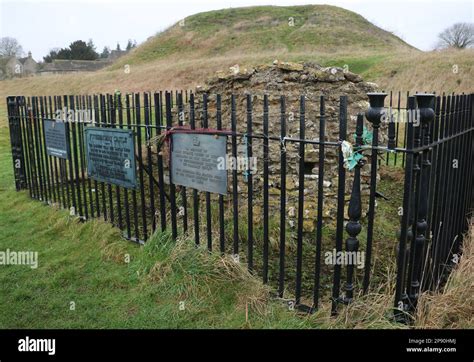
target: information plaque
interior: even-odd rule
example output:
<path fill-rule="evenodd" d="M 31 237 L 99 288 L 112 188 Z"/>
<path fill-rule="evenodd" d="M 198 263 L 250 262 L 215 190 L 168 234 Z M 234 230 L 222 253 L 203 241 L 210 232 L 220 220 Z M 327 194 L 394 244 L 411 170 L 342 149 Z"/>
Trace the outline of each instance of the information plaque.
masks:
<path fill-rule="evenodd" d="M 193 188 L 202 191 L 223 194 L 227 194 L 227 172 L 221 160 L 225 160 L 226 154 L 226 137 L 206 134 L 180 133 L 172 134 L 171 167 L 171 182 L 175 184 Z"/>
<path fill-rule="evenodd" d="M 88 175 L 95 180 L 117 185 L 127 188 L 136 188 L 135 150 L 133 132 L 129 130 L 112 129 L 93 127 L 88 127 L 84 129 L 85 135 L 85 143 Z"/>
<path fill-rule="evenodd" d="M 69 159 L 69 149 L 67 139 L 66 125 L 63 121 L 47 120 L 45 119 L 43 124 L 44 126 L 44 134 L 46 145 L 46 151 L 48 155 L 53 156 L 64 159 Z"/>

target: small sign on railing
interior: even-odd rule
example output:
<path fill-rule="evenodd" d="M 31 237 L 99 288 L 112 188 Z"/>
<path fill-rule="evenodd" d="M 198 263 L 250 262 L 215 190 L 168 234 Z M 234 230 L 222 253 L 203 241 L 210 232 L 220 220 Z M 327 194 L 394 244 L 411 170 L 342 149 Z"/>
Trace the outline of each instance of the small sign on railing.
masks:
<path fill-rule="evenodd" d="M 226 155 L 226 136 L 220 136 L 209 134 L 185 133 L 173 133 L 171 137 L 171 181 L 175 184 L 193 188 L 202 191 L 216 193 L 225 195 L 227 192 L 227 172 L 225 167 L 221 167 L 222 163 L 220 160 L 225 159 Z"/>
<path fill-rule="evenodd" d="M 44 133 L 46 145 L 46 151 L 48 155 L 53 156 L 64 159 L 69 159 L 69 149 L 67 139 L 66 123 L 62 122 L 58 122 L 54 120 L 50 120 L 44 119 Z"/>
<path fill-rule="evenodd" d="M 84 129 L 85 137 L 85 144 L 87 164 L 87 172 L 89 176 L 98 181 L 109 183 L 128 188 L 136 188 L 135 144 L 134 143 L 133 132 L 129 130 L 98 128 L 94 127 L 88 127 Z"/>

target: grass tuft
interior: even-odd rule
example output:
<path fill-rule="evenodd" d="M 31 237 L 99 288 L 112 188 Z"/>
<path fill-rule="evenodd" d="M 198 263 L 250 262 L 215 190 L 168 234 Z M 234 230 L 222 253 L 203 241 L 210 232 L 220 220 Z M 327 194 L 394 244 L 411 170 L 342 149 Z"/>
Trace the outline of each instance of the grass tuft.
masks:
<path fill-rule="evenodd" d="M 459 262 L 450 275 L 442 291 L 435 293 L 426 293 L 422 294 L 419 300 L 417 314 L 415 320 L 415 327 L 419 328 L 434 329 L 458 329 L 474 328 L 474 301 L 473 297 L 474 293 L 474 226 L 472 226 L 470 233 L 465 239 L 463 244 L 462 255 Z"/>

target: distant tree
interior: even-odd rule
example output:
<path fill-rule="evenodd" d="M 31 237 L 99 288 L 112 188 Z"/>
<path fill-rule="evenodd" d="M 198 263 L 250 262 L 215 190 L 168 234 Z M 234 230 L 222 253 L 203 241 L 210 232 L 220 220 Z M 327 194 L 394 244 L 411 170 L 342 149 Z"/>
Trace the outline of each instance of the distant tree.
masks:
<path fill-rule="evenodd" d="M 439 34 L 439 39 L 438 48 L 448 48 L 450 47 L 460 49 L 471 47 L 474 45 L 474 23 L 456 23 Z"/>
<path fill-rule="evenodd" d="M 71 43 L 68 47 L 59 49 L 55 49 L 51 50 L 49 54 L 43 58 L 45 62 L 51 62 L 56 59 L 67 60 L 94 60 L 98 59 L 99 55 L 95 50 L 95 46 L 91 39 L 87 43 L 81 40 L 78 40 Z"/>
<path fill-rule="evenodd" d="M 137 44 L 136 40 L 133 40 L 133 42 L 130 38 L 127 43 L 126 50 L 128 51 L 134 48 L 136 48 Z"/>
<path fill-rule="evenodd" d="M 73 59 L 71 49 L 67 48 L 63 48 L 58 51 L 56 59 L 60 59 L 67 60 Z"/>
<path fill-rule="evenodd" d="M 70 44 L 69 48 L 71 52 L 70 59 L 81 60 L 96 60 L 99 56 L 95 50 L 95 46 L 93 44 L 91 39 L 87 45 L 83 40 L 78 40 Z"/>
<path fill-rule="evenodd" d="M 59 48 L 53 48 L 55 49 L 51 49 L 49 53 L 45 56 L 43 57 L 43 61 L 47 63 L 51 63 L 54 59 L 56 59 L 60 50 Z"/>
<path fill-rule="evenodd" d="M 5 57 L 16 56 L 20 57 L 23 55 L 23 51 L 22 47 L 16 39 L 11 37 L 3 37 L 1 38 L 0 39 L 0 57 Z"/>
<path fill-rule="evenodd" d="M 121 48 L 119 43 L 117 43 L 116 51 L 117 49 L 117 51 L 121 51 Z"/>
<path fill-rule="evenodd" d="M 109 57 L 110 53 L 110 49 L 106 46 L 105 46 L 101 54 L 100 53 L 100 58 L 103 59 L 105 59 Z"/>
<path fill-rule="evenodd" d="M 92 39 L 89 39 L 87 43 L 87 46 L 94 51 L 96 51 L 96 47 L 95 44 L 94 44 Z"/>

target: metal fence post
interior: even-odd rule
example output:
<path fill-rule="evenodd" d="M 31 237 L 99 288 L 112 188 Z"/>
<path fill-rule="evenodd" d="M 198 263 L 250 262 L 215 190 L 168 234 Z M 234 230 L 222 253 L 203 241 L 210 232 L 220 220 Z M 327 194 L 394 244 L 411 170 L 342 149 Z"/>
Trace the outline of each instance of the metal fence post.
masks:
<path fill-rule="evenodd" d="M 281 132 L 280 137 L 280 165 L 281 169 L 280 176 L 280 228 L 279 251 L 279 279 L 278 294 L 281 299 L 284 295 L 285 275 L 285 259 L 286 227 L 286 177 L 287 159 L 285 143 L 286 133 L 286 100 L 283 94 L 280 98 L 280 128 Z"/>
<path fill-rule="evenodd" d="M 422 277 L 422 269 L 425 251 L 427 224 L 428 198 L 430 170 L 429 149 L 426 147 L 418 157 L 421 157 L 421 165 L 419 179 L 420 185 L 416 188 L 417 194 L 413 195 L 417 201 L 416 214 L 416 221 L 413 231 L 414 254 L 411 259 L 412 262 L 409 298 L 410 298 L 410 309 L 413 311 L 416 307 L 419 294 L 420 285 L 420 281 Z M 434 94 L 419 94 L 415 96 L 418 106 L 420 121 L 418 139 L 417 145 L 426 146 L 430 143 L 429 125 L 434 119 L 435 112 L 433 108 Z"/>
<path fill-rule="evenodd" d="M 346 240 L 346 250 L 349 254 L 354 256 L 351 263 L 347 264 L 347 278 L 345 286 L 345 296 L 343 300 L 344 303 L 350 303 L 353 298 L 354 283 L 353 285 L 355 262 L 355 255 L 358 251 L 359 245 L 359 240 L 356 238 L 363 228 L 360 223 L 361 211 L 361 168 L 363 164 L 362 160 L 356 164 L 354 171 L 354 177 L 348 211 L 349 221 L 346 226 L 346 230 L 349 236 Z M 363 133 L 363 115 L 358 113 L 356 128 L 356 149 L 362 145 L 363 141 L 362 137 Z"/>
<path fill-rule="evenodd" d="M 396 321 L 403 322 L 407 321 L 405 312 L 408 302 L 408 297 L 406 291 L 406 281 L 407 261 L 409 257 L 409 250 L 407 247 L 407 241 L 412 241 L 412 234 L 409 226 L 412 219 L 410 211 L 412 190 L 413 168 L 414 157 L 411 151 L 413 147 L 413 124 L 411 115 L 414 108 L 414 97 L 409 97 L 407 101 L 407 110 L 408 120 L 406 132 L 406 141 L 407 153 L 405 158 L 406 162 L 405 172 L 403 204 L 402 209 L 401 226 L 398 249 L 397 262 L 397 276 L 394 306 L 395 308 L 394 316 Z"/>
<path fill-rule="evenodd" d="M 366 293 L 369 287 L 371 265 L 372 245 L 375 211 L 375 198 L 376 188 L 377 166 L 378 165 L 377 161 L 378 133 L 382 117 L 385 113 L 384 106 L 384 101 L 387 94 L 385 93 L 368 93 L 367 95 L 369 99 L 370 106 L 366 113 L 367 120 L 372 124 L 373 130 L 373 134 L 371 158 L 371 162 L 370 191 L 368 216 L 367 237 L 366 256 L 365 261 L 363 287 L 363 292 Z"/>
<path fill-rule="evenodd" d="M 299 168 L 298 174 L 299 178 L 298 187 L 298 205 L 297 216 L 298 220 L 297 229 L 297 244 L 296 267 L 296 280 L 295 301 L 296 305 L 299 305 L 301 300 L 302 280 L 302 269 L 303 247 L 303 224 L 304 202 L 304 172 L 305 132 L 305 97 L 303 94 L 300 98 L 300 122 L 299 137 L 301 141 L 298 148 Z"/>
<path fill-rule="evenodd" d="M 26 177 L 23 153 L 23 149 L 20 120 L 19 115 L 19 104 L 16 96 L 7 97 L 7 106 L 9 125 L 12 154 L 13 167 L 14 173 L 16 190 L 18 191 L 26 187 Z"/>
<path fill-rule="evenodd" d="M 343 246 L 344 220 L 345 190 L 346 170 L 344 166 L 344 158 L 342 148 L 339 148 L 338 165 L 338 175 L 337 198 L 336 240 L 335 245 L 336 254 L 342 252 Z M 333 316 L 337 314 L 337 306 L 340 300 L 341 265 L 338 263 L 334 263 L 334 268 L 332 292 L 332 296 L 331 315 Z M 347 139 L 347 96 L 341 96 L 339 106 L 339 141 L 342 142 Z"/>

